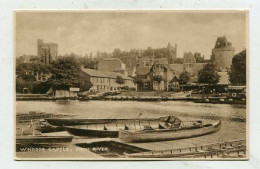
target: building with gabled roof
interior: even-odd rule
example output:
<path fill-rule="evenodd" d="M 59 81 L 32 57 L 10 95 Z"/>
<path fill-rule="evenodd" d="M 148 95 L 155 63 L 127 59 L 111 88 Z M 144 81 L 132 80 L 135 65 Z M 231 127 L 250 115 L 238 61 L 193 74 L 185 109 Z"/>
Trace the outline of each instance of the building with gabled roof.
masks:
<path fill-rule="evenodd" d="M 169 82 L 169 90 L 172 91 L 179 91 L 180 89 L 180 79 L 176 76 L 174 76 Z"/>
<path fill-rule="evenodd" d="M 82 68 L 82 70 L 85 74 L 88 81 L 92 83 L 93 85 L 90 90 L 100 92 L 117 90 L 121 90 L 119 89 L 126 86 L 133 89 L 136 89 L 136 86 L 133 79 L 124 75 L 120 73 L 104 71 L 92 69 L 88 69 Z M 118 76 L 124 79 L 124 84 L 118 84 L 116 81 L 116 80 Z"/>
<path fill-rule="evenodd" d="M 120 59 L 116 58 L 106 58 L 102 60 L 98 63 L 97 69 L 102 71 L 115 72 L 120 73 L 126 76 L 128 75 L 127 70 L 126 72 L 126 67 L 125 63 L 123 63 Z"/>

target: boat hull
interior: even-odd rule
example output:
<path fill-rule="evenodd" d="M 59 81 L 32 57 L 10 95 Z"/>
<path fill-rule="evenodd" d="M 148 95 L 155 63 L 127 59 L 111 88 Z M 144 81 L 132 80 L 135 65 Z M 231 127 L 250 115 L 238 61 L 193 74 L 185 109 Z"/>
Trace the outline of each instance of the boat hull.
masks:
<path fill-rule="evenodd" d="M 83 137 L 100 138 L 107 138 L 105 137 L 113 138 L 117 138 L 119 133 L 119 131 L 100 130 L 86 129 L 85 129 L 70 127 L 66 127 L 66 131 L 72 135 L 77 136 Z"/>
<path fill-rule="evenodd" d="M 65 127 L 59 126 L 39 126 L 41 127 L 37 127 L 36 130 L 40 131 L 42 133 L 47 133 L 58 132 L 65 131 Z"/>
<path fill-rule="evenodd" d="M 88 124 L 103 123 L 108 123 L 111 121 L 107 120 L 102 119 L 98 121 L 97 119 L 67 119 L 59 118 L 61 119 L 57 118 L 48 118 L 50 119 L 45 119 L 50 125 L 57 126 L 67 126 L 84 125 Z"/>
<path fill-rule="evenodd" d="M 180 139 L 190 138 L 209 134 L 214 133 L 220 130 L 221 126 L 221 121 L 218 122 L 213 124 L 209 126 L 191 129 L 185 129 L 175 130 L 171 129 L 153 130 L 149 130 L 131 131 L 119 130 L 119 139 L 123 142 L 145 142 L 162 141 Z"/>
<path fill-rule="evenodd" d="M 73 136 L 16 136 L 16 144 L 52 144 L 67 143 L 71 143 L 71 142 L 73 138 Z"/>
<path fill-rule="evenodd" d="M 51 125 L 56 126 L 74 126 L 79 125 L 96 124 L 101 124 L 118 123 L 125 123 L 137 121 L 138 123 L 138 120 L 145 121 L 158 121 L 158 118 L 140 119 L 136 120 L 138 119 L 80 119 L 62 118 L 46 118 L 48 119 L 44 119 Z"/>

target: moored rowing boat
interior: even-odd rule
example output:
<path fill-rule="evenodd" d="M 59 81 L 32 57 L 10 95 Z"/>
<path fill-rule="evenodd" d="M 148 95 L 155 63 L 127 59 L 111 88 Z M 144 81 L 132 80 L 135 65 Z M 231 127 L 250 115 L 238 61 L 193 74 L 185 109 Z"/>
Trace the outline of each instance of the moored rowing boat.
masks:
<path fill-rule="evenodd" d="M 49 144 L 66 143 L 71 143 L 71 142 L 73 138 L 72 136 L 41 136 L 43 135 L 37 136 L 33 135 L 29 135 L 27 136 L 16 136 L 16 144 Z"/>
<path fill-rule="evenodd" d="M 122 122 L 127 123 L 128 121 L 132 121 L 135 119 L 88 119 L 80 118 L 82 119 L 70 118 L 47 118 L 45 119 L 50 125 L 57 126 L 75 126 L 80 125 L 97 124 L 102 124 L 115 123 Z M 158 120 L 158 118 L 149 118 L 148 120 L 154 121 L 154 120 Z M 142 122 L 142 120 L 146 120 L 148 119 L 140 119 Z"/>
<path fill-rule="evenodd" d="M 118 137 L 119 129 L 128 130 L 135 130 L 139 129 L 139 130 L 147 128 L 157 128 L 161 125 L 165 125 L 166 123 L 177 124 L 179 125 L 181 121 L 177 118 L 172 116 L 168 116 L 166 117 L 155 118 L 143 119 L 112 119 L 112 122 L 108 123 L 99 124 L 89 123 L 88 125 L 72 126 L 67 126 L 65 127 L 67 132 L 73 135 L 83 137 L 87 137 L 106 138 L 104 137 L 116 138 Z"/>
<path fill-rule="evenodd" d="M 86 129 L 71 127 L 66 127 L 66 131 L 72 135 L 83 137 L 87 137 L 100 138 L 107 138 L 105 137 L 113 138 L 117 138 L 118 136 L 118 130 L 110 130 L 112 131 L 104 130 L 87 129 Z"/>
<path fill-rule="evenodd" d="M 160 141 L 171 140 L 188 138 L 205 135 L 213 133 L 219 131 L 221 127 L 221 121 L 219 121 L 213 124 L 207 124 L 199 126 L 198 125 L 194 126 L 185 127 L 173 128 L 160 129 L 142 130 L 130 130 L 128 131 L 124 130 L 120 130 L 119 133 L 119 139 L 123 142 L 145 142 Z"/>

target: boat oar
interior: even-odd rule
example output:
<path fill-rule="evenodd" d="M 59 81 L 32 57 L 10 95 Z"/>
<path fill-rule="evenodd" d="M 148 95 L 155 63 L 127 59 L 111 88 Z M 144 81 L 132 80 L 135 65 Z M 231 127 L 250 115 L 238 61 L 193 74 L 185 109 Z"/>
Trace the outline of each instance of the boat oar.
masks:
<path fill-rule="evenodd" d="M 138 118 L 142 115 L 142 111 L 137 117 L 136 119 L 140 120 L 139 121 L 139 127 L 141 130 L 140 118 Z"/>

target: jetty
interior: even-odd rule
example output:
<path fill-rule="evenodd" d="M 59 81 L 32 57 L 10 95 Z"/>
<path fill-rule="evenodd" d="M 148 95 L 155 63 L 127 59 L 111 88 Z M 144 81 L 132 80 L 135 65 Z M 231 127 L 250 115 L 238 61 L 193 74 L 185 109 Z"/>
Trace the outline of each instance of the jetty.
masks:
<path fill-rule="evenodd" d="M 246 140 L 234 140 L 230 141 L 226 141 L 214 143 L 195 146 L 172 149 L 160 150 L 154 150 L 143 152 L 131 154 L 124 154 L 125 157 L 130 158 L 212 158 L 210 159 L 217 158 L 242 158 L 246 157 L 247 153 L 246 144 Z"/>
<path fill-rule="evenodd" d="M 162 146 L 160 149 L 162 150 L 153 150 L 152 146 L 149 148 L 134 144 L 130 143 L 125 143 L 121 142 L 116 138 L 100 138 L 98 139 L 91 139 L 87 141 L 82 141 L 75 144 L 77 146 L 84 149 L 87 149 L 101 156 L 109 158 L 114 157 L 123 159 L 125 158 L 130 159 L 128 158 L 137 159 L 166 159 L 170 158 L 183 159 L 191 159 L 195 158 L 200 159 L 233 159 L 246 158 L 248 153 L 247 151 L 246 140 L 239 140 L 223 141 L 219 142 L 186 147 L 170 149 L 163 149 L 166 147 Z M 96 149 L 99 147 L 103 147 L 103 149 Z M 145 143 L 148 144 L 153 144 L 149 143 Z M 106 149 L 106 151 L 103 150 Z"/>

